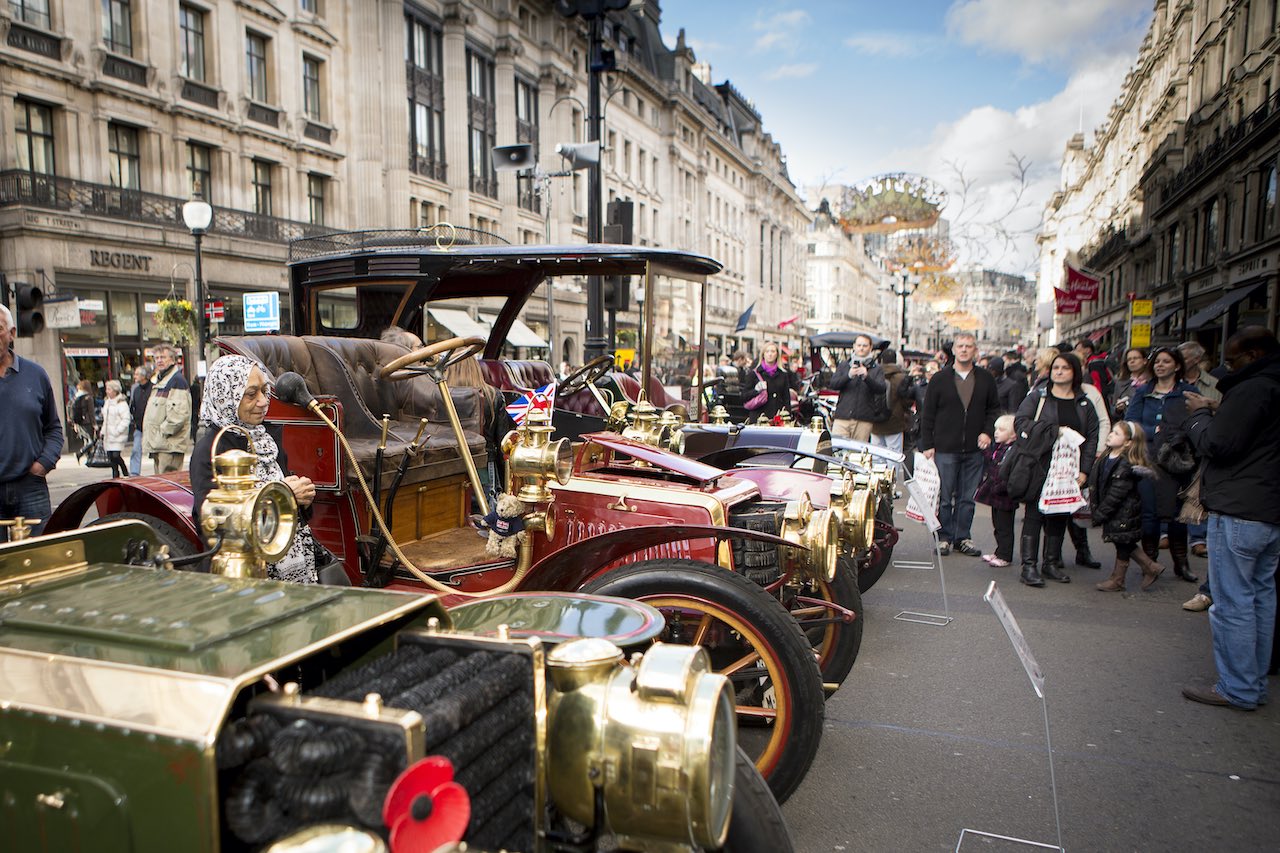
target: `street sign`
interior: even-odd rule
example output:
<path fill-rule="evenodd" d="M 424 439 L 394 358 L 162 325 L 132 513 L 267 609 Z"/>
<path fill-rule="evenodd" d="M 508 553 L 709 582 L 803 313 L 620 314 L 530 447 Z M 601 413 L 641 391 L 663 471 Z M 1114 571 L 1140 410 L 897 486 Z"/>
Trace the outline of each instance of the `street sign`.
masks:
<path fill-rule="evenodd" d="M 1131 328 L 1130 343 L 1130 348 L 1145 348 L 1150 346 L 1151 340 L 1151 324 L 1147 321 L 1141 321 L 1135 320 L 1132 324 Z"/>
<path fill-rule="evenodd" d="M 247 293 L 243 294 L 244 332 L 268 332 L 280 330 L 280 314 L 279 293 L 275 291 Z"/>
<path fill-rule="evenodd" d="M 1153 313 L 1153 300 L 1147 299 L 1135 299 L 1132 304 L 1132 316 L 1137 317 L 1151 317 Z"/>
<path fill-rule="evenodd" d="M 205 313 L 206 319 L 212 322 L 223 322 L 225 318 L 225 307 L 223 301 L 219 300 L 211 300 L 206 302 Z"/>
<path fill-rule="evenodd" d="M 58 299 L 45 299 L 43 303 L 43 311 L 47 328 L 81 328 L 81 319 L 78 299 L 71 297 Z"/>

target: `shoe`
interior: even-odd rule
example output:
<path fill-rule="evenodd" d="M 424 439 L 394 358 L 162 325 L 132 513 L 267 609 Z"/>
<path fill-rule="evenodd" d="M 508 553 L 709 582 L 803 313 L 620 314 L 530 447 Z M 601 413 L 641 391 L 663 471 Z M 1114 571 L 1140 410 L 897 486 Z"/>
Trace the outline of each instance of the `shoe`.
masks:
<path fill-rule="evenodd" d="M 1198 593 L 1190 599 L 1182 604 L 1182 609 L 1193 612 L 1202 612 L 1207 610 L 1212 604 L 1212 599 L 1208 596 L 1202 593 Z"/>
<path fill-rule="evenodd" d="M 1020 579 L 1023 584 L 1034 587 L 1044 587 L 1045 583 L 1038 569 L 1037 562 L 1039 546 L 1038 537 L 1024 533 L 1021 537 L 1020 550 L 1022 564 Z"/>
<path fill-rule="evenodd" d="M 964 555 L 973 557 L 982 555 L 981 550 L 975 546 L 971 539 L 963 539 L 955 547 L 955 551 Z"/>
<path fill-rule="evenodd" d="M 1130 560 L 1117 556 L 1115 562 L 1111 576 L 1105 581 L 1095 584 L 1096 590 L 1107 592 L 1123 592 L 1125 588 L 1125 582 Z"/>
<path fill-rule="evenodd" d="M 1006 567 L 1012 564 L 1011 562 L 993 555 L 991 555 L 992 558 L 986 561 L 993 567 Z"/>
<path fill-rule="evenodd" d="M 1200 542 L 1190 545 L 1190 550 L 1191 554 L 1197 557 L 1203 558 L 1207 558 L 1207 544 Z"/>
<path fill-rule="evenodd" d="M 943 556 L 950 555 L 952 548 L 950 542 L 944 541 L 940 541 L 938 544 L 938 553 Z"/>
<path fill-rule="evenodd" d="M 1069 519 L 1067 529 L 1076 552 L 1075 566 L 1093 569 L 1100 569 L 1103 565 L 1093 558 L 1090 550 L 1087 530 Z"/>
<path fill-rule="evenodd" d="M 1053 536 L 1045 535 L 1044 540 L 1044 554 L 1040 568 L 1040 572 L 1043 578 L 1061 583 L 1071 583 L 1071 578 L 1066 573 L 1061 558 L 1061 551 L 1064 537 L 1060 535 Z"/>
<path fill-rule="evenodd" d="M 1167 535 L 1161 535 L 1159 542 L 1159 548 L 1162 550 L 1169 550 L 1169 540 Z"/>
<path fill-rule="evenodd" d="M 1200 578 L 1190 570 L 1188 559 L 1188 553 L 1185 529 L 1181 534 L 1171 537 L 1169 549 L 1175 575 L 1181 580 L 1191 583 L 1198 583 Z"/>
<path fill-rule="evenodd" d="M 1224 707 L 1240 711 L 1254 711 L 1256 707 L 1237 705 L 1216 691 L 1216 686 L 1199 687 L 1185 686 L 1181 690 L 1182 695 L 1189 700 L 1203 704 L 1218 707 Z"/>

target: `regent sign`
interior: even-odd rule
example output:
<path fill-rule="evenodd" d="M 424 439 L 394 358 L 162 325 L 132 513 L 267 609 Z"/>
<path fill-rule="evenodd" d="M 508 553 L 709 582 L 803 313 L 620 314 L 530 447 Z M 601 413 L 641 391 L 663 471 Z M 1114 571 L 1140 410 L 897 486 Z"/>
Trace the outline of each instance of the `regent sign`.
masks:
<path fill-rule="evenodd" d="M 126 270 L 137 270 L 149 273 L 152 256 L 134 254 L 101 250 L 90 250 L 90 265 L 96 267 Z"/>

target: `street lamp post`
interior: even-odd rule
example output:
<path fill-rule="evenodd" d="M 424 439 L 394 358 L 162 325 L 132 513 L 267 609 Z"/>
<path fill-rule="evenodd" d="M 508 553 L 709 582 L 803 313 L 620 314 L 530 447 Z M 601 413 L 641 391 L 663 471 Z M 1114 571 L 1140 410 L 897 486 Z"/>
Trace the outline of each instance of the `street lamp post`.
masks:
<path fill-rule="evenodd" d="M 183 221 L 194 237 L 195 275 L 197 306 L 197 338 L 199 346 L 196 363 L 196 372 L 199 373 L 199 365 L 206 357 L 206 351 L 208 342 L 206 313 L 207 309 L 202 271 L 202 237 L 211 225 L 213 214 L 212 206 L 206 201 L 198 197 L 194 197 L 183 205 L 182 211 Z"/>
<path fill-rule="evenodd" d="M 908 339 L 907 300 L 914 292 L 915 288 L 911 286 L 910 274 L 905 271 L 901 274 L 902 282 L 900 288 L 895 280 L 890 286 L 892 292 L 901 298 L 900 352 L 907 347 Z"/>

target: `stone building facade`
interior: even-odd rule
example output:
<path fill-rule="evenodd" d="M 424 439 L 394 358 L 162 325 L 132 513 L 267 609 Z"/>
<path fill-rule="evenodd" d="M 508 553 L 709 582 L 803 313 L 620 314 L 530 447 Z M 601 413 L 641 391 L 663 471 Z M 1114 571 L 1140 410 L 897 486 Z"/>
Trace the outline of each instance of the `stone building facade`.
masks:
<path fill-rule="evenodd" d="M 1033 345 L 1035 340 L 1035 285 L 1023 276 L 986 269 L 962 271 L 956 274 L 963 287 L 963 295 L 957 308 L 977 318 L 978 326 L 974 331 L 979 349 L 982 353 L 997 354 L 1022 346 Z"/>
<path fill-rule="evenodd" d="M 1154 299 L 1153 338 L 1156 343 L 1195 338 L 1217 355 L 1225 338 L 1243 325 L 1257 322 L 1275 329 L 1280 298 L 1280 225 L 1276 214 L 1277 174 L 1280 152 L 1280 4 L 1266 0 L 1157 0 L 1152 23 L 1123 89 L 1089 148 L 1080 134 L 1069 142 L 1063 159 L 1061 188 L 1048 205 L 1041 235 L 1041 300 L 1064 281 L 1063 261 L 1069 258 L 1102 278 L 1098 302 L 1084 304 L 1082 314 L 1057 316 L 1058 338 L 1094 337 L 1113 349 L 1124 346 L 1131 297 Z"/>
<path fill-rule="evenodd" d="M 286 289 L 287 240 L 327 229 L 418 228 L 445 221 L 487 231 L 513 242 L 585 242 L 587 174 L 552 179 L 544 197 L 525 179 L 494 169 L 491 147 L 528 141 L 546 172 L 563 168 L 554 145 L 585 141 L 586 24 L 557 15 L 550 0 L 111 0 L 85 5 L 74 0 L 12 0 L 0 7 L 0 269 L 10 280 L 40 284 L 49 295 L 79 299 L 80 329 L 50 329 L 17 345 L 63 379 L 125 377 L 155 343 L 154 304 L 170 292 L 193 296 L 193 239 L 181 222 L 181 203 L 196 194 L 215 206 L 213 226 L 203 240 L 203 279 L 227 314 L 215 332 L 239 333 L 243 292 Z M 709 283 L 708 331 L 714 348 L 759 348 L 765 339 L 800 339 L 806 312 L 800 254 L 809 217 L 786 173 L 785 159 L 752 105 L 728 83 L 714 84 L 680 34 L 673 49 L 663 43 L 659 2 L 647 0 L 613 19 L 604 32 L 619 69 L 606 75 L 604 182 L 606 197 L 635 202 L 634 242 L 692 250 L 721 259 L 726 269 Z M 582 359 L 586 282 L 556 282 L 554 329 L 541 298 L 528 306 L 524 319 L 542 339 L 556 342 L 557 358 Z M 695 310 L 683 294 L 666 305 L 670 332 L 692 344 Z M 617 320 L 624 332 L 639 322 L 635 301 Z M 735 334 L 737 318 L 754 304 L 749 328 Z"/>
<path fill-rule="evenodd" d="M 808 326 L 811 333 L 838 331 L 868 331 L 884 335 L 881 313 L 881 291 L 888 291 L 888 280 L 885 273 L 866 252 L 862 235 L 846 233 L 835 219 L 824 201 L 816 212 L 807 237 L 805 270 L 808 299 Z"/>

